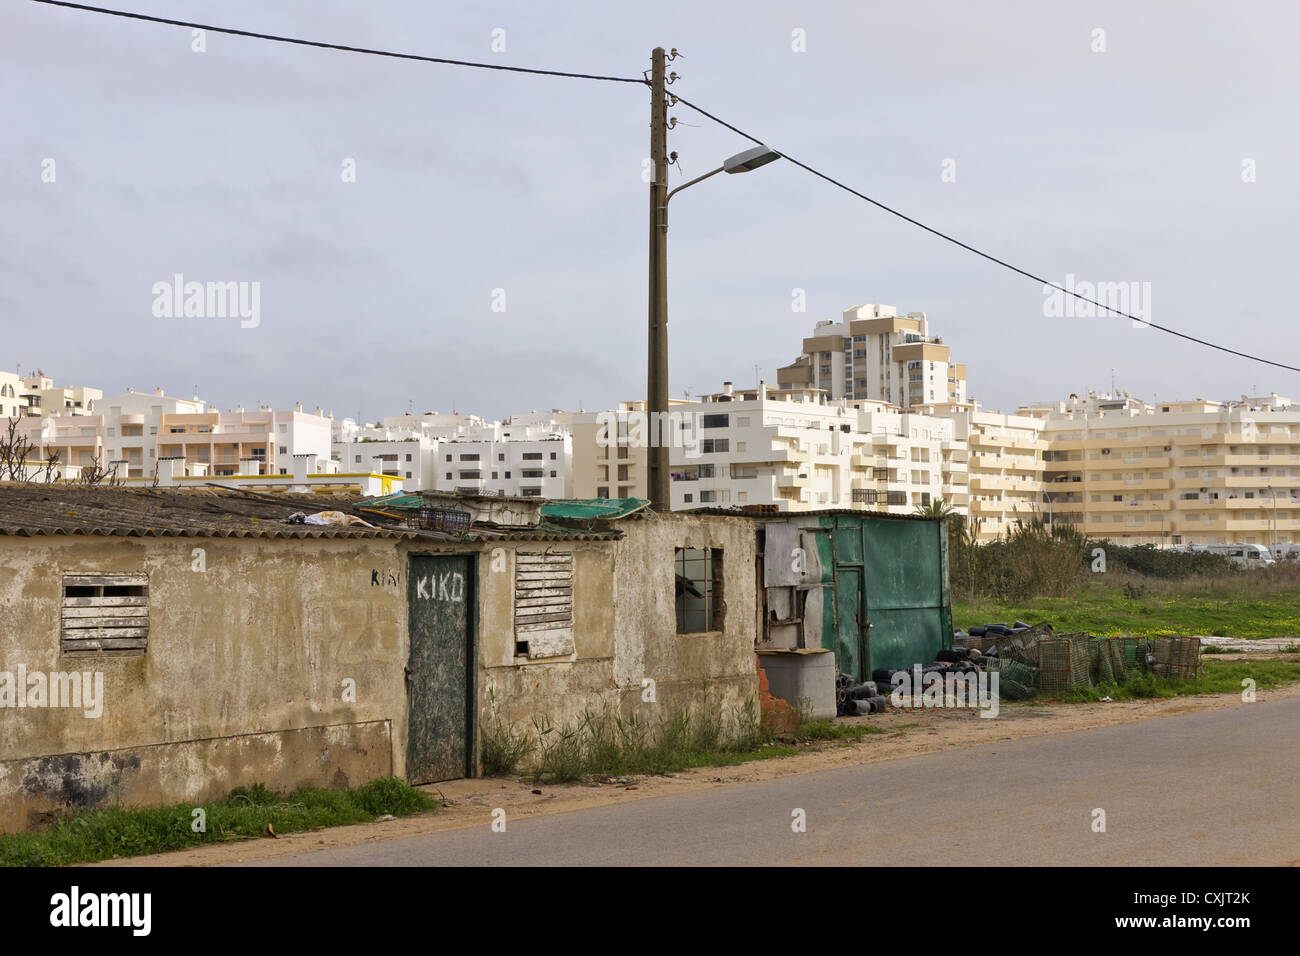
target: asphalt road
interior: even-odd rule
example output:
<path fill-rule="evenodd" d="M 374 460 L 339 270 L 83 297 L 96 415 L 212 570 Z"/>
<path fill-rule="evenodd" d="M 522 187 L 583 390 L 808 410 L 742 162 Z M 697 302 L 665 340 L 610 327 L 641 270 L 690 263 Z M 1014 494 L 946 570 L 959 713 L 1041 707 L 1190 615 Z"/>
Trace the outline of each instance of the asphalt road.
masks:
<path fill-rule="evenodd" d="M 492 832 L 488 813 L 479 827 L 321 850 L 260 862 L 267 866 L 676 865 L 886 865 L 890 864 L 981 865 L 1082 865 L 1283 864 L 1300 860 L 1300 697 L 1057 735 L 1001 742 L 940 753 L 796 775 L 507 822 L 506 833 Z M 806 814 L 806 833 L 792 831 L 796 807 Z M 1093 832 L 1095 808 L 1105 810 L 1106 832 Z"/>

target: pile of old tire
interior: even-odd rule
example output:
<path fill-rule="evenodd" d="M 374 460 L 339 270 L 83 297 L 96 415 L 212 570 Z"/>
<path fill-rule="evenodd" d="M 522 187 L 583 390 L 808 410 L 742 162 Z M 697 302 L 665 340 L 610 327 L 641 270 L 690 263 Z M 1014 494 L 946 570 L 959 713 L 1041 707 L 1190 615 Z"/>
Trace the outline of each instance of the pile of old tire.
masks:
<path fill-rule="evenodd" d="M 867 681 L 842 688 L 844 697 L 839 699 L 839 692 L 837 688 L 837 711 L 842 716 L 854 716 L 880 712 L 886 708 L 885 698 L 879 694 L 877 682 Z"/>
<path fill-rule="evenodd" d="M 859 716 L 879 713 L 885 710 L 888 705 L 887 698 L 881 694 L 870 697 L 846 701 L 842 712 L 842 716 Z"/>
<path fill-rule="evenodd" d="M 953 636 L 986 637 L 993 638 L 1010 636 L 1028 631 L 1032 626 L 1017 619 L 1012 625 L 1001 623 L 992 623 L 981 626 L 973 626 L 964 631 L 955 632 Z"/>

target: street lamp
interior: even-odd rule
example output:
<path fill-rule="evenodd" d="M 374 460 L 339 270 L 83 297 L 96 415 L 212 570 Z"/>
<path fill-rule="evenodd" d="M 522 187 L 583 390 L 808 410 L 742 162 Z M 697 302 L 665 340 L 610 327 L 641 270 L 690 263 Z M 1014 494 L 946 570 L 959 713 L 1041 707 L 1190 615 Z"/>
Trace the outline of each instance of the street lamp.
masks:
<path fill-rule="evenodd" d="M 676 436 L 663 433 L 668 423 L 668 387 L 666 241 L 668 200 L 679 191 L 722 172 L 733 174 L 751 171 L 781 158 L 779 154 L 765 146 L 756 146 L 730 157 L 719 167 L 672 190 L 667 190 L 667 128 L 664 48 L 656 48 L 652 54 L 651 87 L 651 157 L 654 164 L 654 177 L 650 184 L 650 215 L 647 406 L 650 437 L 647 460 L 648 491 L 652 509 L 666 511 L 671 509 L 669 446 Z"/>

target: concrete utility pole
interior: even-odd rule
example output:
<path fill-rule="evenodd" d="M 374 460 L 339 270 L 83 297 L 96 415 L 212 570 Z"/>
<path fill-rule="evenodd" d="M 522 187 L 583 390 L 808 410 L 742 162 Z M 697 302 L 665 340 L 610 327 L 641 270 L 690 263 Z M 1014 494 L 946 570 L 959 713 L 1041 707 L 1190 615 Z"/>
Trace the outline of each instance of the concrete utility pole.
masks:
<path fill-rule="evenodd" d="M 780 158 L 780 154 L 764 145 L 753 146 L 726 159 L 722 165 L 669 191 L 667 187 L 667 169 L 669 162 L 666 139 L 668 125 L 666 83 L 677 79 L 676 74 L 665 77 L 666 62 L 679 56 L 675 48 L 668 55 L 661 46 L 652 52 L 651 86 L 651 158 L 655 170 L 650 187 L 649 285 L 647 405 L 649 416 L 649 443 L 647 459 L 648 491 L 652 509 L 664 511 L 671 510 L 670 446 L 679 437 L 668 424 L 669 398 L 667 328 L 667 208 L 673 194 L 721 173 L 734 174 L 752 171 Z"/>
<path fill-rule="evenodd" d="M 661 425 L 666 428 L 669 390 L 668 369 L 666 281 L 667 131 L 665 78 L 666 51 L 658 46 L 652 53 L 651 83 L 650 156 L 654 171 L 650 186 L 649 284 L 647 402 L 649 442 L 647 458 L 648 492 L 652 510 L 667 511 L 671 509 L 669 442 L 673 436 L 659 433 Z"/>

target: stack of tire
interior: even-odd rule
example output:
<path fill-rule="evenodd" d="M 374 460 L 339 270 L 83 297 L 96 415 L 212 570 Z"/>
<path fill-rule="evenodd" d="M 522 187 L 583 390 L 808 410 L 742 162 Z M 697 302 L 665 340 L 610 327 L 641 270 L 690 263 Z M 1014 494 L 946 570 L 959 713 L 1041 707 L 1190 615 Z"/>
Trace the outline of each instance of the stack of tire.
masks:
<path fill-rule="evenodd" d="M 871 681 L 856 683 L 848 675 L 840 674 L 837 680 L 837 711 L 840 716 L 859 716 L 882 712 L 887 706 L 886 698 L 879 694 L 877 682 Z"/>

